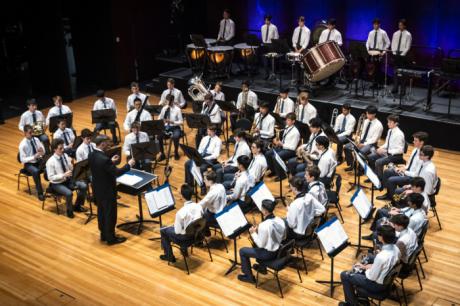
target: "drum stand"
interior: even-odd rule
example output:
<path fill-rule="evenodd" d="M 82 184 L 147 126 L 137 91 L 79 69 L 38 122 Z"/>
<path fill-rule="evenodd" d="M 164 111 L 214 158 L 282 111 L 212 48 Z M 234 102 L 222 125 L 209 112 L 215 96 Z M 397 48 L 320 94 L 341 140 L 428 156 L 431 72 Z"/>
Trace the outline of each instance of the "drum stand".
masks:
<path fill-rule="evenodd" d="M 276 58 L 278 54 L 271 56 L 271 71 L 267 80 L 273 81 L 277 81 L 278 79 L 275 72 L 275 58 Z"/>
<path fill-rule="evenodd" d="M 388 55 L 389 51 L 386 51 L 385 54 L 385 70 L 384 81 L 384 85 L 382 91 L 381 97 L 383 98 L 387 97 L 391 97 L 395 103 L 396 98 L 394 94 L 388 88 Z"/>

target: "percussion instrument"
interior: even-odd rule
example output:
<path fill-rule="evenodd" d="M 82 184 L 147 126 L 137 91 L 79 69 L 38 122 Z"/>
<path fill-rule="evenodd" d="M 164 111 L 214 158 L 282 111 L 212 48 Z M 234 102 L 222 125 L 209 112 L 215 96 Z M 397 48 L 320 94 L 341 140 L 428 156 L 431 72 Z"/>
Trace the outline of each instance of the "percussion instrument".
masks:
<path fill-rule="evenodd" d="M 205 50 L 203 47 L 199 47 L 192 43 L 187 45 L 186 50 L 186 55 L 192 70 L 194 71 L 203 70 L 204 68 L 206 58 L 205 55 Z"/>
<path fill-rule="evenodd" d="M 251 57 L 255 55 L 256 51 L 258 48 L 258 46 L 251 46 L 245 43 L 241 43 L 234 45 L 234 48 L 241 58 L 245 59 Z"/>
<path fill-rule="evenodd" d="M 215 47 L 210 47 L 206 50 L 209 66 L 208 68 L 210 73 L 220 74 L 228 76 L 229 74 L 233 58 L 234 47 L 229 46 L 213 46 Z"/>
<path fill-rule="evenodd" d="M 286 54 L 286 56 L 287 60 L 292 63 L 300 62 L 302 59 L 302 53 L 294 52 L 290 52 Z"/>
<path fill-rule="evenodd" d="M 216 44 L 217 40 L 212 38 L 205 38 L 205 41 L 208 47 L 213 46 Z"/>
<path fill-rule="evenodd" d="M 274 52 L 271 52 L 264 54 L 265 57 L 270 58 L 274 58 L 278 56 L 278 53 Z"/>
<path fill-rule="evenodd" d="M 371 56 L 379 56 L 383 54 L 383 52 L 379 50 L 368 50 L 368 54 Z"/>
<path fill-rule="evenodd" d="M 313 82 L 317 82 L 322 80 L 330 76 L 340 70 L 344 65 L 346 60 L 340 48 L 336 42 L 332 41 L 328 41 L 317 45 L 313 47 L 306 53 L 302 59 L 305 69 L 305 73 L 309 81 Z"/>

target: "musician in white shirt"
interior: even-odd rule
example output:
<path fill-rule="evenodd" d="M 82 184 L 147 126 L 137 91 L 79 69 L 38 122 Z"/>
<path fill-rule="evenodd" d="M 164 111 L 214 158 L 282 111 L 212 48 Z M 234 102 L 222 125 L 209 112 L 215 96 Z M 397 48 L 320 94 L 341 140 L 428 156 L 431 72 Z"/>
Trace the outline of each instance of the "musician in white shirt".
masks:
<path fill-rule="evenodd" d="M 229 9 L 224 9 L 223 14 L 223 19 L 220 21 L 219 26 L 219 30 L 217 38 L 217 43 L 220 45 L 232 45 L 234 40 L 235 34 L 235 25 L 234 21 L 230 18 L 230 13 Z"/>
<path fill-rule="evenodd" d="M 320 180 L 321 170 L 315 165 L 307 166 L 304 177 L 307 184 L 305 189 L 307 190 L 308 194 L 310 194 L 324 206 L 328 205 L 328 198 L 325 186 Z"/>
<path fill-rule="evenodd" d="M 434 148 L 429 145 L 424 145 L 421 149 L 419 153 L 419 158 L 421 163 L 418 169 L 416 170 L 414 175 L 421 177 L 425 180 L 425 185 L 424 192 L 429 196 L 433 196 L 436 190 L 436 186 L 438 182 L 438 179 L 436 167 L 432 160 L 434 153 Z M 407 189 L 411 186 L 405 185 L 402 189 Z M 394 192 L 399 193 L 402 191 L 398 189 Z"/>
<path fill-rule="evenodd" d="M 253 247 L 244 247 L 239 250 L 241 261 L 242 274 L 238 275 L 238 279 L 241 281 L 251 283 L 255 283 L 255 279 L 252 272 L 250 258 L 262 261 L 270 260 L 275 258 L 283 240 L 286 238 L 286 228 L 285 223 L 281 218 L 277 217 L 273 214 L 275 207 L 275 203 L 270 200 L 262 200 L 262 210 L 263 220 L 259 225 L 253 225 L 249 231 L 254 242 L 255 246 Z M 258 264 L 254 264 L 253 268 L 262 273 L 266 273 L 266 267 L 259 262 Z"/>
<path fill-rule="evenodd" d="M 366 48 L 368 51 L 371 50 L 383 51 L 382 56 L 385 52 L 390 46 L 390 40 L 387 34 L 384 30 L 380 28 L 380 19 L 376 18 L 373 21 L 373 30 L 369 32 L 368 37 L 366 43 Z"/>
<path fill-rule="evenodd" d="M 249 81 L 242 81 L 242 91 L 238 94 L 237 100 L 236 107 L 241 115 L 251 121 L 253 120 L 255 112 L 259 109 L 258 100 L 257 94 L 250 90 L 250 85 Z M 232 129 L 234 129 L 239 113 L 231 113 L 231 119 Z"/>
<path fill-rule="evenodd" d="M 222 93 L 222 82 L 216 82 L 214 87 L 215 88 L 210 91 L 215 101 L 225 101 L 225 95 L 223 91 Z"/>
<path fill-rule="evenodd" d="M 40 173 L 41 175 L 40 166 L 40 162 L 45 154 L 45 149 L 42 143 L 37 137 L 33 137 L 32 134 L 33 129 L 31 125 L 26 124 L 23 128 L 25 136 L 19 145 L 19 161 L 23 164 L 24 168 L 33 178 L 37 192 L 37 196 L 41 202 L 44 198 L 43 193 L 43 186 L 42 188 Z"/>
<path fill-rule="evenodd" d="M 278 29 L 275 24 L 271 24 L 272 16 L 268 15 L 264 15 L 264 23 L 261 27 L 261 36 L 263 47 L 262 45 L 261 52 L 264 54 L 271 52 L 271 45 L 273 39 L 279 39 Z M 269 59 L 265 56 L 262 56 L 265 73 L 265 79 L 268 79 L 271 59 Z"/>
<path fill-rule="evenodd" d="M 92 138 L 93 134 L 90 130 L 85 128 L 81 132 L 82 143 L 79 145 L 76 151 L 76 161 L 79 162 L 88 159 L 88 155 L 94 151 L 96 147 L 95 143 L 92 142 Z"/>
<path fill-rule="evenodd" d="M 150 113 L 142 108 L 142 101 L 138 98 L 137 97 L 134 101 L 134 109 L 128 113 L 123 124 L 125 131 L 130 131 L 132 123 L 136 121 L 139 122 L 152 120 L 152 117 Z"/>
<path fill-rule="evenodd" d="M 166 99 L 167 95 L 169 94 L 174 96 L 174 102 L 182 109 L 186 108 L 187 104 L 187 103 L 182 93 L 179 89 L 175 88 L 175 80 L 171 78 L 170 77 L 167 81 L 167 89 L 163 91 L 159 103 L 159 105 L 164 105 L 168 103 Z"/>
<path fill-rule="evenodd" d="M 369 105 L 366 109 L 366 115 L 367 119 L 364 122 L 361 129 L 362 130 L 357 132 L 360 133 L 360 140 L 356 145 L 358 148 L 360 153 L 364 155 L 368 155 L 371 151 L 371 149 L 376 147 L 377 143 L 381 136 L 383 131 L 383 126 L 381 122 L 376 118 L 377 112 L 377 108 L 373 105 Z M 345 171 L 352 171 L 354 168 L 353 163 L 354 165 L 353 146 L 350 142 L 344 146 L 345 157 L 347 164 L 348 168 L 345 169 Z"/>
<path fill-rule="evenodd" d="M 287 232 L 287 239 L 293 239 L 305 237 L 307 227 L 312 223 L 315 217 L 322 215 L 325 211 L 325 206 L 323 205 L 315 198 L 310 194 L 302 192 L 304 182 L 304 179 L 299 177 L 292 177 L 289 181 L 291 191 L 294 193 L 295 197 L 294 201 L 289 204 L 287 208 L 287 215 L 286 220 L 288 225 Z"/>
<path fill-rule="evenodd" d="M 378 196 L 377 199 L 382 200 L 392 199 L 394 193 L 397 186 L 403 186 L 409 184 L 411 180 L 416 174 L 422 163 L 421 159 L 419 158 L 419 154 L 421 149 L 426 143 L 429 137 L 427 133 L 421 131 L 413 134 L 413 143 L 414 147 L 408 160 L 405 166 L 399 168 L 391 167 L 393 168 L 388 168 L 384 171 L 383 176 L 382 184 L 387 188 L 387 193 L 381 196 Z"/>
<path fill-rule="evenodd" d="M 404 133 L 400 130 L 399 125 L 399 116 L 392 114 L 387 117 L 387 121 L 388 129 L 387 136 L 384 145 L 378 148 L 375 152 L 368 155 L 368 159 L 370 167 L 375 171 L 378 177 L 382 180 L 383 176 L 383 170 L 384 166 L 390 163 L 401 163 L 403 160 L 403 156 L 406 145 L 405 137 Z"/>
<path fill-rule="evenodd" d="M 149 100 L 148 102 L 148 97 L 144 94 L 140 92 L 139 85 L 137 82 L 132 82 L 130 85 L 131 90 L 131 94 L 127 97 L 127 112 L 131 111 L 134 107 L 134 99 L 138 98 L 141 99 L 142 103 L 147 97 L 146 105 L 150 105 Z"/>
<path fill-rule="evenodd" d="M 227 195 L 227 201 L 237 201 L 244 214 L 250 210 L 251 206 L 245 202 L 245 198 L 247 191 L 251 188 L 249 174 L 247 170 L 250 164 L 251 160 L 249 156 L 243 155 L 238 157 L 237 161 L 238 167 L 238 172 L 235 173 L 235 182 L 230 194 Z"/>
<path fill-rule="evenodd" d="M 349 138 L 351 139 L 356 123 L 356 119 L 351 113 L 351 105 L 348 103 L 343 103 L 341 110 L 341 114 L 338 115 L 335 121 L 334 128 L 333 128 L 338 140 L 337 145 L 337 159 L 339 165 L 343 162 L 342 152 L 343 154 L 343 145 L 349 142 Z"/>
<path fill-rule="evenodd" d="M 48 111 L 46 119 L 46 125 L 49 126 L 51 117 L 61 116 L 67 114 L 72 113 L 71 109 L 67 105 L 63 105 L 63 100 L 61 96 L 54 96 L 53 98 L 54 106 Z"/>
<path fill-rule="evenodd" d="M 140 130 L 141 126 L 139 122 L 134 122 L 131 126 L 131 133 L 127 134 L 125 137 L 122 149 L 128 161 L 132 158 L 135 158 L 132 155 L 132 150 L 131 146 L 134 144 L 145 143 L 151 141 L 147 133 Z M 147 172 L 151 172 L 151 167 L 152 159 L 146 159 L 140 160 L 136 159 L 133 168 L 142 170 Z"/>
<path fill-rule="evenodd" d="M 209 190 L 202 200 L 197 204 L 202 207 L 203 215 L 206 220 L 208 225 L 216 222 L 215 218 L 215 214 L 221 211 L 225 207 L 226 203 L 226 192 L 225 188 L 222 184 L 216 183 L 216 174 L 212 171 L 208 171 L 204 176 L 204 182 Z"/>
<path fill-rule="evenodd" d="M 161 244 L 164 251 L 164 255 L 160 255 L 160 259 L 171 262 L 175 262 L 175 259 L 171 245 L 172 242 L 179 244 L 183 243 L 195 238 L 192 236 L 188 236 L 186 233 L 187 227 L 194 222 L 202 218 L 203 214 L 201 206 L 193 202 L 192 203 L 193 189 L 190 185 L 185 184 L 181 186 L 181 193 L 182 197 L 185 201 L 183 207 L 178 210 L 175 217 L 175 221 L 173 226 L 164 227 L 160 229 L 161 239 Z"/>
<path fill-rule="evenodd" d="M 409 217 L 403 214 L 399 214 L 392 217 L 389 221 L 391 226 L 392 225 L 396 232 L 396 236 L 398 239 L 396 245 L 400 249 L 401 257 L 401 261 L 404 263 L 408 263 L 408 261 L 411 256 L 418 247 L 418 240 L 417 235 L 412 229 L 408 227 L 410 221 Z"/>
<path fill-rule="evenodd" d="M 46 163 L 46 172 L 50 185 L 54 192 L 63 196 L 66 198 L 66 209 L 67 217 L 72 218 L 74 217 L 73 211 L 82 212 L 87 211 L 82 206 L 86 198 L 87 186 L 83 181 L 73 181 L 72 176 L 73 166 L 70 157 L 64 153 L 64 142 L 61 138 L 53 140 L 51 148 L 54 153 L 48 160 Z M 77 189 L 77 196 L 74 207 L 72 203 L 74 189 Z"/>
<path fill-rule="evenodd" d="M 217 128 L 217 135 L 220 135 L 221 131 L 222 119 L 221 114 L 221 110 L 218 104 L 214 100 L 212 93 L 206 93 L 202 107 L 201 114 L 208 116 L 211 124 L 215 125 Z M 198 147 L 202 138 L 202 137 L 206 135 L 206 128 L 200 128 L 197 132 L 195 140 L 196 147 Z"/>
<path fill-rule="evenodd" d="M 401 19 L 398 23 L 398 30 L 393 35 L 391 45 L 391 50 L 394 56 L 394 71 L 401 68 L 405 68 L 407 65 L 407 54 L 411 47 L 412 41 L 412 37 L 410 32 L 406 28 L 406 19 Z M 397 93 L 398 89 L 398 86 L 401 85 L 401 94 L 404 95 L 405 93 L 405 85 L 403 81 L 401 84 L 399 84 L 398 76 L 397 78 L 395 74 L 393 84 L 392 93 Z"/>
<path fill-rule="evenodd" d="M 64 152 L 68 155 L 72 157 L 76 156 L 75 155 L 75 150 L 73 147 L 75 139 L 75 135 L 72 129 L 68 128 L 67 128 L 65 119 L 60 119 L 58 122 L 58 129 L 54 132 L 53 137 L 53 139 L 62 139 L 64 143 Z"/>
<path fill-rule="evenodd" d="M 283 170 L 282 169 L 275 157 L 275 152 L 281 159 L 284 162 L 288 161 L 291 158 L 296 156 L 296 150 L 298 145 L 300 141 L 300 134 L 298 130 L 295 126 L 295 113 L 291 112 L 286 117 L 286 126 L 284 130 L 282 138 L 273 140 L 273 148 L 265 153 L 266 159 L 267 159 L 268 167 L 271 171 L 270 176 L 277 176 L 277 180 L 281 179 L 285 175 L 282 175 Z"/>
<path fill-rule="evenodd" d="M 181 126 L 183 125 L 183 118 L 181 109 L 174 102 L 174 98 L 172 95 L 168 95 L 166 99 L 170 102 L 162 108 L 160 113 L 158 119 L 164 121 L 165 129 L 165 133 L 159 138 L 160 144 L 161 155 L 160 160 L 165 158 L 164 149 L 164 138 L 167 134 L 171 138 L 174 144 L 174 159 L 177 160 L 180 158 L 179 153 L 179 141 L 182 134 Z"/>
<path fill-rule="evenodd" d="M 412 209 L 413 209 L 413 213 L 411 214 L 410 219 L 408 227 L 411 228 L 416 234 L 418 238 L 422 232 L 423 228 L 428 221 L 427 216 L 423 207 L 424 199 L 423 195 L 419 193 L 412 193 L 407 196 L 407 202 Z"/>
<path fill-rule="evenodd" d="M 310 30 L 305 25 L 305 19 L 302 15 L 298 19 L 298 27 L 296 27 L 293 33 L 292 40 L 292 46 L 297 53 L 302 53 L 307 49 L 310 39 Z"/>
<path fill-rule="evenodd" d="M 334 18 L 330 18 L 327 22 L 327 29 L 323 30 L 321 33 L 318 43 L 319 44 L 329 41 L 334 41 L 340 46 L 342 46 L 342 36 L 340 32 L 336 29 L 336 21 Z"/>
<path fill-rule="evenodd" d="M 113 109 L 115 113 L 115 119 L 114 121 L 103 122 L 97 123 L 94 132 L 97 133 L 103 129 L 110 129 L 112 136 L 112 141 L 114 144 L 118 144 L 117 134 L 116 129 L 116 124 L 115 120 L 116 120 L 117 114 L 116 104 L 114 100 L 110 98 L 105 96 L 105 90 L 99 89 L 96 94 L 97 99 L 94 104 L 93 111 L 103 110 L 108 109 Z"/>
<path fill-rule="evenodd" d="M 255 115 L 254 120 L 254 127 L 251 134 L 258 136 L 262 141 L 270 144 L 275 135 L 275 118 L 270 114 L 269 109 L 269 105 L 266 103 L 261 103 L 259 110 L 260 112 Z"/>
<path fill-rule="evenodd" d="M 289 88 L 283 88 L 281 90 L 274 109 L 274 113 L 280 114 L 279 115 L 283 118 L 284 118 L 290 113 L 294 113 L 295 111 L 295 104 L 293 100 L 289 98 Z"/>
<path fill-rule="evenodd" d="M 18 127 L 19 127 L 19 130 L 24 131 L 24 126 L 29 125 L 33 127 L 41 123 L 43 126 L 43 134 L 35 136 L 42 142 L 46 153 L 49 153 L 49 141 L 48 137 L 45 132 L 46 128 L 46 124 L 44 116 L 41 111 L 37 110 L 37 104 L 36 99 L 32 98 L 27 100 L 27 106 L 28 110 L 21 115 Z"/>
<path fill-rule="evenodd" d="M 296 109 L 297 120 L 305 124 L 309 125 L 309 124 L 311 120 L 312 119 L 317 117 L 317 111 L 315 107 L 310 103 L 309 102 L 309 96 L 308 92 L 305 92 L 305 91 L 300 93 L 299 98 L 298 96 L 299 103 L 298 107 Z"/>

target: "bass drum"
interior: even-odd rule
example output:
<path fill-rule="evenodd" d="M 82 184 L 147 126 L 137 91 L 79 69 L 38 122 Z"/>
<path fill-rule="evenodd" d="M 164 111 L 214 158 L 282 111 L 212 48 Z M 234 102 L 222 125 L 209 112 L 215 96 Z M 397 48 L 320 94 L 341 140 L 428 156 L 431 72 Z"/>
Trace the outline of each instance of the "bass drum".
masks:
<path fill-rule="evenodd" d="M 346 61 L 344 56 L 338 44 L 334 41 L 327 41 L 311 48 L 305 55 L 302 60 L 305 69 L 305 73 L 309 81 L 313 82 L 317 82 L 327 78 L 341 69 L 344 65 Z"/>

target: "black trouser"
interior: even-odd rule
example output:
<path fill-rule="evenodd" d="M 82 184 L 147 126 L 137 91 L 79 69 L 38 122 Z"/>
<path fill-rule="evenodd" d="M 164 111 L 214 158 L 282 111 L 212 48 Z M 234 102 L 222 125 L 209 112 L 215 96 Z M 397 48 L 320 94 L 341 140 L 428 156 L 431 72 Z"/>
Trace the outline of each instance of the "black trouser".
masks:
<path fill-rule="evenodd" d="M 101 233 L 101 239 L 108 241 L 113 241 L 115 238 L 115 229 L 117 218 L 117 209 L 116 194 L 115 196 L 104 199 L 98 199 L 96 196 L 98 224 L 98 227 Z"/>
<path fill-rule="evenodd" d="M 337 152 L 336 154 L 337 160 L 343 160 L 343 155 L 342 157 L 343 150 L 343 146 L 349 142 L 348 138 L 345 136 L 340 136 L 338 137 L 337 148 Z"/>
<path fill-rule="evenodd" d="M 381 155 L 375 152 L 368 155 L 368 159 L 370 167 L 375 171 L 380 180 L 382 180 L 383 176 L 383 170 L 384 166 L 390 163 L 399 163 L 403 161 L 403 159 L 402 154 L 390 155 L 386 155 L 388 156 Z"/>
<path fill-rule="evenodd" d="M 165 134 L 161 135 L 159 138 L 160 148 L 160 152 L 164 155 L 165 155 L 164 148 L 164 138 L 172 138 L 172 140 L 174 144 L 174 153 L 178 155 L 179 142 L 181 135 L 181 131 L 180 127 L 176 126 L 168 126 L 170 127 L 165 127 Z"/>
<path fill-rule="evenodd" d="M 167 258 L 170 259 L 174 258 L 174 256 L 171 245 L 171 241 L 179 245 L 181 245 L 181 243 L 190 241 L 193 237 L 187 235 L 177 234 L 175 233 L 174 226 L 168 226 L 170 227 L 165 227 L 161 228 L 160 232 L 161 236 L 161 245 Z"/>
<path fill-rule="evenodd" d="M 43 188 L 41 183 L 41 179 L 39 167 L 38 163 L 25 163 L 24 165 L 24 169 L 32 175 L 38 195 L 44 194 L 43 193 Z"/>
<path fill-rule="evenodd" d="M 386 291 L 386 286 L 382 285 L 368 279 L 365 274 L 349 272 L 350 271 L 343 271 L 341 274 L 341 280 L 342 282 L 345 300 L 349 305 L 359 305 L 358 297 L 355 292 L 357 288 L 363 289 L 367 292 L 376 294 Z"/>
<path fill-rule="evenodd" d="M 224 180 L 224 174 L 233 173 L 237 172 L 238 170 L 239 169 L 235 166 L 228 165 L 224 167 L 221 164 L 217 163 L 212 167 L 217 176 L 216 182 L 218 183 L 222 183 Z"/>
<path fill-rule="evenodd" d="M 394 66 L 393 87 L 392 91 L 395 92 L 397 91 L 399 86 L 401 86 L 401 94 L 405 94 L 405 82 L 400 80 L 400 79 L 397 75 L 397 69 L 404 69 L 407 65 L 407 61 L 406 56 L 395 55 Z"/>

